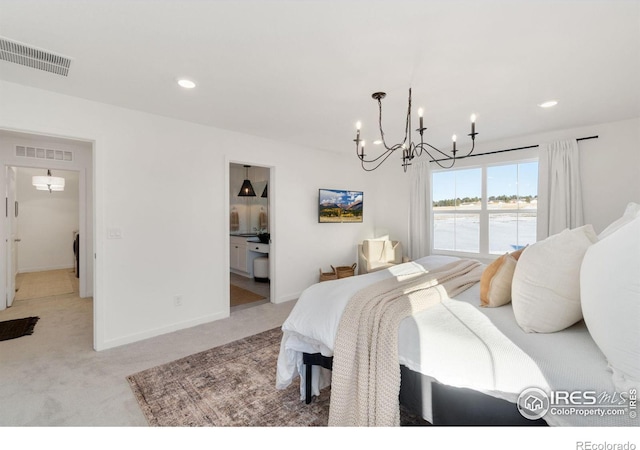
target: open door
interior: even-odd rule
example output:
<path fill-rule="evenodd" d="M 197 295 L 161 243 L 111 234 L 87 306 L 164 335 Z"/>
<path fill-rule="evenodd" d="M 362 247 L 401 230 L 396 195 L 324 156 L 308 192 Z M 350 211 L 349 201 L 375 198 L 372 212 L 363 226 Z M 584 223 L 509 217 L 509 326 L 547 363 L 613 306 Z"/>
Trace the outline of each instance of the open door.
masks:
<path fill-rule="evenodd" d="M 19 241 L 17 234 L 17 227 L 18 205 L 16 191 L 16 167 L 6 167 L 6 173 L 7 184 L 6 189 L 6 209 L 7 251 L 7 281 L 6 306 L 10 308 L 15 298 L 17 269 L 17 250 L 16 246 Z"/>

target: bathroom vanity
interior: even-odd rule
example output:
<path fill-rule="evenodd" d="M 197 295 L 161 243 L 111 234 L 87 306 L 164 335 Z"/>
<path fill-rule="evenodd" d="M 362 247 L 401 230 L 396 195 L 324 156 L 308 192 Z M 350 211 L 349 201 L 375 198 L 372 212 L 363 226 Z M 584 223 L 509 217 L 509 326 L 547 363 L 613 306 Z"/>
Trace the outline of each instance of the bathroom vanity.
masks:
<path fill-rule="evenodd" d="M 257 235 L 253 234 L 242 234 L 236 235 L 232 234 L 230 237 L 230 268 L 231 272 L 250 278 L 254 278 L 254 260 L 259 257 L 264 256 L 268 256 L 270 244 L 261 242 Z"/>

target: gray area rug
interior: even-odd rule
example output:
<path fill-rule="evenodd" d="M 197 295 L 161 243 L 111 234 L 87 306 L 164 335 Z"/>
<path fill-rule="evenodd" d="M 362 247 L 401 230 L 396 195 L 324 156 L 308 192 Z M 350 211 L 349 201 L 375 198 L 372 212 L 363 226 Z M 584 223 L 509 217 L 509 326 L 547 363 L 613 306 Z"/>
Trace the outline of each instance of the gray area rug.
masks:
<path fill-rule="evenodd" d="M 275 389 L 276 368 L 282 333 L 279 327 L 271 330 L 131 375 L 127 378 L 142 410 L 151 426 L 234 426 L 243 427 L 254 426 L 263 427 L 326 426 L 328 422 L 330 388 L 325 389 L 309 406 L 300 400 L 299 383 L 295 382 L 285 390 Z M 427 425 L 425 421 L 402 410 L 402 425 Z"/>

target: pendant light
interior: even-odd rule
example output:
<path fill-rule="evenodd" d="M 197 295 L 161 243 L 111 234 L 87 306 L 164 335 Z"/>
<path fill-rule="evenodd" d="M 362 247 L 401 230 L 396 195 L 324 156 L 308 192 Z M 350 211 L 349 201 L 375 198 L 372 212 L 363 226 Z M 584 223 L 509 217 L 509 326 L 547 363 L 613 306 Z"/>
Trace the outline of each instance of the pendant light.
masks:
<path fill-rule="evenodd" d="M 268 193 L 267 188 L 268 185 L 266 184 L 264 189 L 261 195 L 261 198 L 266 198 L 268 197 Z"/>
<path fill-rule="evenodd" d="M 33 186 L 35 186 L 37 190 L 48 190 L 50 193 L 54 191 L 63 191 L 65 184 L 65 179 L 61 177 L 53 177 L 50 170 L 47 171 L 47 176 L 32 176 L 32 182 Z"/>
<path fill-rule="evenodd" d="M 245 165 L 246 175 L 239 193 L 238 196 L 243 197 L 255 197 L 256 195 L 252 185 L 249 179 L 248 170 L 251 166 Z"/>

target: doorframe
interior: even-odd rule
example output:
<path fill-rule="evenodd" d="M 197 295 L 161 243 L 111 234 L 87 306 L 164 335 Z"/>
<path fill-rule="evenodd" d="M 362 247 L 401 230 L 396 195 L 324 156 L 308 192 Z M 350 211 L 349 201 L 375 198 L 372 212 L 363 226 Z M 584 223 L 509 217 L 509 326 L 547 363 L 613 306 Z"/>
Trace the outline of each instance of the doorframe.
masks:
<path fill-rule="evenodd" d="M 268 163 L 237 159 L 225 155 L 225 200 L 224 204 L 225 230 L 225 243 L 224 247 L 225 255 L 225 264 L 226 270 L 224 275 L 225 279 L 225 298 L 230 299 L 230 219 L 230 164 L 247 165 L 255 167 L 269 168 L 268 195 L 268 220 L 270 237 L 269 254 L 269 270 L 270 292 L 269 303 L 276 303 L 276 295 L 277 291 L 275 267 L 276 255 L 276 245 L 274 245 L 276 233 L 276 222 L 275 218 L 276 206 L 275 202 L 276 184 L 276 166 L 272 164 Z M 230 316 L 230 304 L 227 300 L 226 305 L 226 315 Z"/>
<path fill-rule="evenodd" d="M 53 160 L 44 160 L 36 159 L 23 161 L 14 155 L 2 162 L 0 173 L 0 185 L 6 189 L 7 181 L 5 177 L 7 167 L 18 167 L 74 171 L 79 173 L 79 222 L 80 244 L 81 252 L 79 290 L 79 297 L 93 297 L 93 349 L 98 351 L 99 339 L 99 333 L 102 329 L 98 319 L 100 310 L 98 299 L 97 266 L 95 257 L 97 250 L 96 231 L 97 227 L 96 170 L 97 166 L 96 155 L 96 141 L 91 139 L 76 137 L 57 135 L 39 131 L 7 128 L 2 127 L 0 131 L 0 135 L 24 135 L 24 140 L 32 137 L 73 142 L 81 142 L 90 146 L 90 163 L 84 167 L 77 165 L 69 167 Z M 8 250 L 7 243 L 7 229 L 4 225 L 0 242 L 0 285 L 3 289 L 5 299 L 0 302 L 0 311 L 6 309 L 6 298 L 7 282 L 6 278 Z M 89 240 L 87 236 L 89 214 L 91 214 L 92 229 L 91 241 L 93 251 L 89 252 Z M 90 191 L 92 208 L 88 211 L 87 200 L 87 191 Z M 90 189 L 87 185 L 87 177 L 91 174 L 92 185 Z M 92 293 L 88 290 L 88 282 L 91 276 L 92 282 Z"/>
<path fill-rule="evenodd" d="M 15 300 L 16 293 L 15 293 L 17 269 L 17 256 L 16 243 L 18 208 L 17 198 L 16 194 L 17 190 L 17 168 L 13 166 L 4 165 L 5 184 L 5 227 L 4 236 L 6 245 L 5 260 L 4 304 L 3 309 L 9 308 Z"/>

